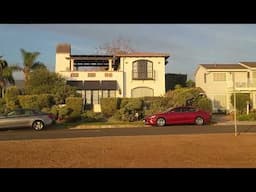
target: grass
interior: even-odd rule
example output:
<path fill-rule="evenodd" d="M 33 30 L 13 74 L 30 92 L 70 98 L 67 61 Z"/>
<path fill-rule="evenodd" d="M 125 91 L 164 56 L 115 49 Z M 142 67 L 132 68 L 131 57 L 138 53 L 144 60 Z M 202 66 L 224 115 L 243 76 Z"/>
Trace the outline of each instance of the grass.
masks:
<path fill-rule="evenodd" d="M 118 121 L 114 121 L 98 122 L 88 122 L 81 121 L 77 122 L 65 122 L 57 123 L 51 126 L 55 128 L 60 128 L 67 129 L 73 127 L 84 125 L 86 126 L 86 125 L 90 126 L 91 125 L 100 125 L 98 126 L 105 125 L 124 125 L 141 126 L 139 125 L 143 126 L 145 124 L 141 121 L 130 122 Z"/>

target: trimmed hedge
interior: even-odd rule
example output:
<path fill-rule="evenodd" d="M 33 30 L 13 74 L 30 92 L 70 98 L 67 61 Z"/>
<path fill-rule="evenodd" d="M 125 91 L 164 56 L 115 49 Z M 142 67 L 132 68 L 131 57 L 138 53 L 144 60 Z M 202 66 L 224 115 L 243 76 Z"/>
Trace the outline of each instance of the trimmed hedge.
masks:
<path fill-rule="evenodd" d="M 120 108 L 120 100 L 121 102 L 120 98 L 101 98 L 100 102 L 101 104 L 101 110 L 104 116 L 106 117 L 110 117 L 114 115 L 116 111 Z"/>
<path fill-rule="evenodd" d="M 69 97 L 67 98 L 66 99 L 66 106 L 68 109 L 69 110 L 70 108 L 70 111 L 66 117 L 65 118 L 66 121 L 69 122 L 73 122 L 81 119 L 81 114 L 83 105 L 83 101 L 81 97 Z"/>
<path fill-rule="evenodd" d="M 83 102 L 82 98 L 78 97 L 67 97 L 65 103 L 66 101 L 66 105 L 69 109 L 70 108 L 74 111 L 79 112 L 77 113 L 81 113 L 82 109 Z"/>

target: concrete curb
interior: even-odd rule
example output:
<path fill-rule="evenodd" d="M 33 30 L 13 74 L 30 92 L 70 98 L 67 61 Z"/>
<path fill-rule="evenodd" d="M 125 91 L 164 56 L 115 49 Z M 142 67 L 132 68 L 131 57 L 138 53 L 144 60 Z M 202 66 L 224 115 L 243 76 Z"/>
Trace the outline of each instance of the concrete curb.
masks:
<path fill-rule="evenodd" d="M 234 125 L 235 124 L 234 121 L 227 121 L 225 122 L 218 122 L 213 124 L 213 126 L 217 126 L 228 125 Z M 256 125 L 256 121 L 237 121 L 237 125 Z"/>
<path fill-rule="evenodd" d="M 71 129 L 99 129 L 116 128 L 135 128 L 148 127 L 152 127 L 149 125 L 121 125 L 115 124 L 117 125 L 79 125 L 74 127 L 68 128 Z M 234 121 L 226 121 L 224 122 L 214 122 L 210 125 L 215 126 L 223 126 L 234 125 Z M 255 125 L 256 127 L 256 121 L 237 121 L 237 125 Z"/>
<path fill-rule="evenodd" d="M 95 129 L 110 128 L 132 128 L 145 127 L 149 127 L 149 125 L 120 125 L 116 124 L 118 125 L 81 125 L 74 127 L 68 129 Z"/>

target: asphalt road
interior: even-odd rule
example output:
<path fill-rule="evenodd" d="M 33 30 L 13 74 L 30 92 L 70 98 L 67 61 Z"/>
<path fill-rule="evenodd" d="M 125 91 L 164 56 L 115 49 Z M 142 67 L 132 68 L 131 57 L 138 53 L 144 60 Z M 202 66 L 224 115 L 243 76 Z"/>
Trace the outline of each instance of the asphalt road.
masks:
<path fill-rule="evenodd" d="M 131 136 L 154 135 L 175 135 L 198 134 L 227 133 L 234 134 L 234 126 L 213 126 L 207 125 L 205 126 L 182 125 L 178 126 L 155 127 L 127 128 L 122 128 L 88 129 L 65 129 L 49 128 L 45 130 L 39 132 L 29 129 L 18 129 L 0 130 L 0 141 L 7 140 L 21 140 L 42 139 L 51 139 L 68 138 L 91 137 L 119 136 Z M 256 132 L 256 125 L 239 125 L 238 128 L 238 134 Z"/>

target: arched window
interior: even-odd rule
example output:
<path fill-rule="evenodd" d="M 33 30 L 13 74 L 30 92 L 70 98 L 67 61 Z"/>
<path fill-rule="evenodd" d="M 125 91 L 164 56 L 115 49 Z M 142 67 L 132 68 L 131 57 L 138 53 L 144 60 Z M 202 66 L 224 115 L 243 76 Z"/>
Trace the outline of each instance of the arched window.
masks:
<path fill-rule="evenodd" d="M 138 87 L 131 90 L 131 97 L 143 97 L 150 96 L 154 96 L 154 92 L 152 88 L 146 87 Z"/>
<path fill-rule="evenodd" d="M 133 62 L 132 77 L 133 79 L 138 80 L 144 80 L 151 79 L 152 81 L 153 77 L 153 62 L 152 62 L 148 60 L 137 60 Z"/>

